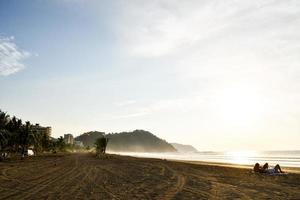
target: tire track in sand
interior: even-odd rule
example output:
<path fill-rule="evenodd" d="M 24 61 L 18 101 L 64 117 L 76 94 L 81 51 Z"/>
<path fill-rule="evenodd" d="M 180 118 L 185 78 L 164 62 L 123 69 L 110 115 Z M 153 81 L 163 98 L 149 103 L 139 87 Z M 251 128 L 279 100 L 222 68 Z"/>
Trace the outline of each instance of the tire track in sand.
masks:
<path fill-rule="evenodd" d="M 23 186 L 26 191 L 26 195 L 22 194 L 17 191 L 4 197 L 4 199 L 13 199 L 11 198 L 18 199 L 25 199 L 31 197 L 40 192 L 51 185 L 51 184 L 56 183 L 55 185 L 64 181 L 60 181 L 72 174 L 76 169 L 76 167 L 73 167 L 72 164 L 72 160 L 69 158 L 65 164 L 60 166 L 60 168 L 56 170 L 60 173 L 55 173 L 51 174 L 54 176 L 45 177 L 45 179 L 42 179 L 36 183 L 32 184 L 29 184 L 29 187 L 26 187 L 26 185 L 21 185 L 21 187 Z"/>
<path fill-rule="evenodd" d="M 177 178 L 176 183 L 173 187 L 171 187 L 162 195 L 158 197 L 158 199 L 169 200 L 174 198 L 177 194 L 181 192 L 185 185 L 186 181 L 186 176 L 182 174 L 177 171 L 166 165 L 161 165 L 164 167 L 168 170 L 172 172 L 173 173 L 172 177 L 175 178 Z"/>

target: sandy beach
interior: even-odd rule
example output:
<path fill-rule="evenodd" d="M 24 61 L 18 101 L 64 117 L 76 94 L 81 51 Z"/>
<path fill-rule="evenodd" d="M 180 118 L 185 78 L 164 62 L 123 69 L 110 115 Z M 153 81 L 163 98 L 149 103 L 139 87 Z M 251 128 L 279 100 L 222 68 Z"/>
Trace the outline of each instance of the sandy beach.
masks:
<path fill-rule="evenodd" d="M 220 166 L 201 163 L 193 163 L 170 161 L 158 159 L 142 158 L 137 158 L 125 156 L 111 155 L 106 159 L 98 159 L 92 154 L 75 154 L 33 157 L 23 160 L 6 161 L 0 163 L 0 199 L 106 199 L 224 199 L 300 199 L 300 174 L 294 173 L 290 173 L 286 175 L 276 176 L 254 174 L 250 169 L 227 166 Z"/>

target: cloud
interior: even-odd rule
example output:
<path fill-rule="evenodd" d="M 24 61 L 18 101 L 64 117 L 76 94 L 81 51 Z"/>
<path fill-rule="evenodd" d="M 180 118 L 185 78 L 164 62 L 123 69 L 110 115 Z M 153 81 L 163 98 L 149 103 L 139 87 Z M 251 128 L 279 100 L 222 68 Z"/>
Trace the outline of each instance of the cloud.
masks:
<path fill-rule="evenodd" d="M 206 97 L 203 95 L 199 96 L 193 96 L 181 98 L 167 99 L 160 100 L 153 102 L 150 104 L 139 109 L 141 113 L 145 113 L 149 114 L 165 112 L 172 112 L 174 111 L 182 113 L 184 112 L 188 112 L 192 110 L 197 108 L 201 108 L 204 102 Z"/>
<path fill-rule="evenodd" d="M 5 76 L 15 73 L 25 68 L 25 66 L 22 62 L 22 61 L 30 56 L 30 53 L 25 51 L 18 48 L 14 41 L 14 37 L 12 36 L 10 37 L 0 37 L 0 75 Z"/>
<path fill-rule="evenodd" d="M 257 48 L 264 47 L 264 45 L 274 38 L 278 39 L 281 37 L 281 45 L 285 45 L 283 40 L 287 38 L 294 41 L 298 41 L 298 37 L 291 38 L 289 35 L 297 36 L 299 29 L 299 19 L 300 3 L 296 1 L 259 0 L 247 1 L 243 1 L 229 0 L 225 2 L 220 0 L 203 0 L 179 1 L 173 0 L 139 1 L 132 0 L 124 2 L 121 7 L 122 11 L 118 21 L 120 22 L 116 30 L 122 44 L 124 45 L 125 51 L 134 56 L 153 57 L 164 56 L 178 52 L 182 53 L 191 51 L 195 48 L 204 50 L 211 45 L 222 50 L 229 46 L 214 46 L 218 43 L 223 42 L 229 39 L 231 43 L 235 43 L 235 38 L 244 42 L 237 44 L 242 45 L 246 48 L 257 42 L 263 42 Z"/>
<path fill-rule="evenodd" d="M 133 113 L 121 115 L 116 115 L 106 119 L 107 120 L 116 120 L 125 119 L 132 118 L 141 117 L 146 115 L 149 113 L 143 112 L 135 112 L 137 113 Z"/>
<path fill-rule="evenodd" d="M 155 114 L 160 115 L 161 113 L 176 112 L 183 113 L 188 112 L 197 108 L 201 109 L 202 104 L 206 101 L 205 97 L 201 96 L 192 96 L 190 97 L 180 98 L 159 100 L 140 106 L 134 106 L 136 107 L 130 109 L 130 111 L 126 110 L 124 115 L 124 110 L 119 110 L 117 114 L 113 115 L 109 114 L 105 115 L 103 119 L 108 120 L 116 120 L 132 118 L 136 118 L 143 117 L 149 115 Z M 133 104 L 137 103 L 135 102 L 137 101 L 133 101 L 129 100 L 131 101 L 125 101 L 117 105 L 121 107 Z"/>
<path fill-rule="evenodd" d="M 134 100 L 125 100 L 127 101 L 123 101 L 115 103 L 116 106 L 121 107 L 128 106 L 136 103 L 136 101 Z"/>
<path fill-rule="evenodd" d="M 266 120 L 284 119 L 290 116 L 295 119 L 299 119 L 298 113 L 299 109 L 296 102 L 299 101 L 300 81 L 300 1 L 259 0 L 247 1 L 198 0 L 184 1 L 169 0 L 139 1 L 131 0 L 123 3 L 121 7 L 121 13 L 114 24 L 119 41 L 124 53 L 134 59 L 138 59 L 140 63 L 148 63 L 138 67 L 148 67 L 158 74 L 175 74 L 172 78 L 166 77 L 162 82 L 171 82 L 176 89 L 176 99 L 168 99 L 173 90 L 162 95 L 153 104 L 138 108 L 132 113 L 141 113 L 145 115 L 167 113 L 181 114 L 186 111 L 197 112 L 198 116 L 206 116 L 211 113 L 211 116 L 221 115 L 217 112 L 226 106 L 226 98 L 230 92 L 237 93 L 237 100 L 250 99 L 255 96 L 255 100 L 259 101 L 259 108 L 265 112 Z M 206 96 L 202 102 L 202 96 Z"/>
<path fill-rule="evenodd" d="M 162 66 L 175 74 L 174 80 L 175 84 L 201 92 L 205 89 L 215 93 L 221 93 L 224 88 L 238 87 L 238 85 L 250 85 L 260 91 L 265 96 L 276 99 L 279 93 L 289 96 L 299 94 L 300 84 L 299 80 L 300 74 L 300 42 L 300 1 L 259 0 L 247 1 L 226 0 L 204 0 L 178 1 L 174 0 L 140 1 L 131 0 L 123 3 L 121 7 L 122 11 L 116 29 L 119 38 L 125 53 L 137 58 L 142 59 L 148 63 L 153 61 L 152 70 L 161 72 Z"/>
<path fill-rule="evenodd" d="M 135 112 L 131 112 L 123 113 L 119 112 L 114 114 L 110 113 L 102 114 L 103 115 L 99 118 L 94 118 L 98 121 L 108 121 L 119 120 L 135 118 L 143 117 L 144 116 L 149 115 L 149 113 L 145 111 L 141 111 L 139 110 Z"/>

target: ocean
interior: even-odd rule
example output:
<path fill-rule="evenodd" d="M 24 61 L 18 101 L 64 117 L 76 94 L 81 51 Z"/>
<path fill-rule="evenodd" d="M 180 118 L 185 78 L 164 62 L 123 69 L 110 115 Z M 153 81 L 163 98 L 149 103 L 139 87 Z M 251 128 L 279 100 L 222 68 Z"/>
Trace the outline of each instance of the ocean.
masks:
<path fill-rule="evenodd" d="M 157 158 L 166 159 L 182 160 L 211 162 L 220 163 L 238 164 L 243 165 L 253 165 L 257 162 L 261 164 L 268 162 L 270 166 L 274 166 L 277 164 L 287 167 L 300 167 L 300 150 L 295 151 L 239 151 L 217 152 L 207 151 L 203 152 L 183 153 L 149 153 L 123 152 L 117 154 L 139 157 Z"/>

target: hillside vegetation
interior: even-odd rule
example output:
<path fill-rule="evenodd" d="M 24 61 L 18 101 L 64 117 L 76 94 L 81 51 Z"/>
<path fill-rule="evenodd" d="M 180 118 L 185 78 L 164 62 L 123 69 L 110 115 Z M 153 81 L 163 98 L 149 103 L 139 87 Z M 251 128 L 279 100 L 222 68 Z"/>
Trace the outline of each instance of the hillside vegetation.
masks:
<path fill-rule="evenodd" d="M 185 153 L 194 153 L 199 151 L 194 147 L 192 145 L 188 145 L 176 143 L 171 143 L 171 144 L 178 152 Z"/>
<path fill-rule="evenodd" d="M 92 131 L 91 132 L 87 132 L 82 134 L 82 135 L 76 137 L 75 139 L 76 141 L 80 141 L 84 144 L 83 145 L 87 147 L 88 146 L 93 147 L 95 142 L 97 138 L 102 137 L 106 134 L 104 132 Z"/>
<path fill-rule="evenodd" d="M 114 133 L 106 134 L 102 132 L 97 132 L 97 131 L 85 133 L 75 138 L 75 140 L 82 141 L 85 146 L 90 146 L 91 148 L 94 144 L 97 138 L 105 136 L 110 139 L 107 146 L 107 151 L 124 152 L 176 152 L 176 149 L 170 144 L 164 140 L 159 138 L 153 134 L 147 131 L 141 130 L 134 130 L 136 131 L 128 132 Z"/>

